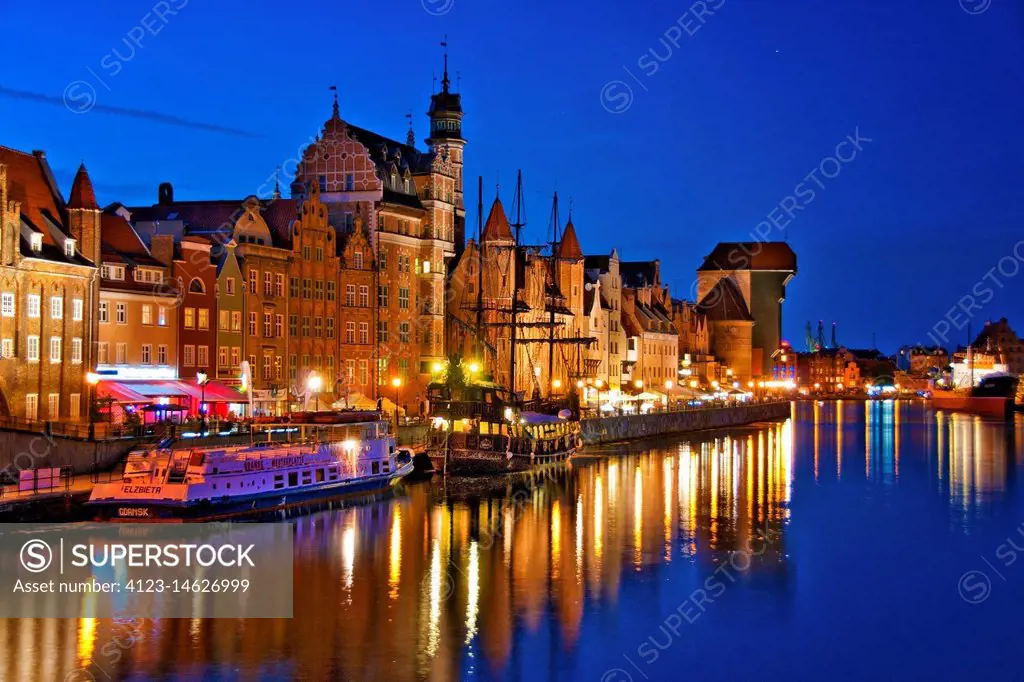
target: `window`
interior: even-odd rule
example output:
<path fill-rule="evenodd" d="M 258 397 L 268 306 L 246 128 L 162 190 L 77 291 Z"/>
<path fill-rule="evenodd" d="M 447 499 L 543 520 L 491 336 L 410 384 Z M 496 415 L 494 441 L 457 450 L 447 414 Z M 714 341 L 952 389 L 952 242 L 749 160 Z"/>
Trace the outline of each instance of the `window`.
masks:
<path fill-rule="evenodd" d="M 234 277 L 228 277 L 225 281 L 225 293 L 228 295 L 235 295 L 236 292 L 235 287 L 236 286 Z"/>
<path fill-rule="evenodd" d="M 351 307 L 355 307 L 356 293 L 356 289 L 355 285 L 349 284 L 346 287 L 346 294 L 345 305 Z"/>
<path fill-rule="evenodd" d="M 264 271 L 264 295 L 268 296 L 272 295 L 273 291 L 273 286 L 272 282 L 273 274 L 269 271 Z"/>
<path fill-rule="evenodd" d="M 355 344 L 355 322 L 346 322 L 345 335 L 345 343 L 350 344 Z"/>
<path fill-rule="evenodd" d="M 315 300 L 323 300 L 324 296 L 324 282 L 321 280 L 317 280 L 315 283 Z"/>
<path fill-rule="evenodd" d="M 56 320 L 63 319 L 63 298 L 59 296 L 52 296 L 50 299 L 50 314 L 51 318 Z"/>
<path fill-rule="evenodd" d="M 263 365 L 262 370 L 263 379 L 267 380 L 271 379 L 272 373 L 272 354 L 265 352 L 263 356 Z"/>
<path fill-rule="evenodd" d="M 278 380 L 282 379 L 283 375 L 283 359 L 281 355 L 277 355 L 275 358 L 274 367 L 274 378 Z"/>
<path fill-rule="evenodd" d="M 230 315 L 231 311 L 225 310 L 220 310 L 219 312 L 218 329 L 221 331 L 230 331 Z"/>
<path fill-rule="evenodd" d="M 50 363 L 58 363 L 62 362 L 62 337 L 54 336 L 50 338 L 50 346 L 49 359 Z"/>
<path fill-rule="evenodd" d="M 378 262 L 379 270 L 384 271 L 387 269 L 387 251 L 382 248 L 378 256 Z"/>
<path fill-rule="evenodd" d="M 257 325 L 258 325 L 256 312 L 250 312 L 249 317 L 248 332 L 250 336 L 257 336 Z"/>
<path fill-rule="evenodd" d="M 184 316 L 184 320 L 183 324 L 186 329 L 195 329 L 195 308 L 191 307 L 185 307 L 183 310 Z"/>
<path fill-rule="evenodd" d="M 38 394 L 32 393 L 26 395 L 26 419 L 34 421 L 38 419 Z"/>
<path fill-rule="evenodd" d="M 388 358 L 378 358 L 377 363 L 377 377 L 379 385 L 383 385 L 387 382 L 388 372 Z"/>
<path fill-rule="evenodd" d="M 359 288 L 359 303 L 360 307 L 369 307 L 368 297 L 368 293 L 369 287 L 365 285 L 361 285 Z"/>
<path fill-rule="evenodd" d="M 127 324 L 127 311 L 125 303 L 116 303 L 116 322 L 119 324 Z"/>
<path fill-rule="evenodd" d="M 409 288 L 399 288 L 399 308 L 403 310 L 408 310 L 409 306 Z"/>
<path fill-rule="evenodd" d="M 310 330 L 310 316 L 302 316 L 302 336 L 309 336 Z"/>
<path fill-rule="evenodd" d="M 333 340 L 335 332 L 335 322 L 334 318 L 326 318 L 326 337 Z"/>
<path fill-rule="evenodd" d="M 199 308 L 198 311 L 198 328 L 201 330 L 209 330 L 209 309 L 205 308 Z"/>
<path fill-rule="evenodd" d="M 387 308 L 389 304 L 389 290 L 388 286 L 384 285 L 378 285 L 378 308 Z"/>
<path fill-rule="evenodd" d="M 39 336 L 31 335 L 27 337 L 27 345 L 26 347 L 27 353 L 26 357 L 29 362 L 38 362 L 40 349 L 39 346 Z"/>
<path fill-rule="evenodd" d="M 108 342 L 99 342 L 97 345 L 97 364 L 104 364 L 108 363 L 109 359 L 109 346 Z"/>
<path fill-rule="evenodd" d="M 123 342 L 116 343 L 115 353 L 116 351 L 116 364 L 127 364 L 127 344 Z"/>
<path fill-rule="evenodd" d="M 14 357 L 14 347 L 12 338 L 3 338 L 0 342 L 0 358 L 6 359 L 10 359 Z"/>
<path fill-rule="evenodd" d="M 314 320 L 314 335 L 318 338 L 322 337 L 323 318 L 318 316 Z"/>
<path fill-rule="evenodd" d="M 289 358 L 289 378 L 293 380 L 297 379 L 297 356 L 293 353 Z"/>
<path fill-rule="evenodd" d="M 152 363 L 152 344 L 142 344 L 142 364 L 147 365 Z"/>
<path fill-rule="evenodd" d="M 359 324 L 360 330 L 360 339 L 359 343 L 364 345 L 369 343 L 369 326 L 367 322 L 362 322 Z"/>
<path fill-rule="evenodd" d="M 242 328 L 242 315 L 240 311 L 231 311 L 231 330 L 240 332 Z"/>
<path fill-rule="evenodd" d="M 316 247 L 315 252 L 315 258 L 316 262 L 322 262 L 324 259 L 324 249 L 321 247 Z"/>
<path fill-rule="evenodd" d="M 141 320 L 143 325 L 151 325 L 153 321 L 152 318 L 152 305 L 148 304 L 143 304 L 141 310 Z"/>
<path fill-rule="evenodd" d="M 298 315 L 291 314 L 293 315 L 289 315 L 289 334 L 292 336 L 298 336 Z"/>
<path fill-rule="evenodd" d="M 272 314 L 268 312 L 264 312 L 263 319 L 264 338 L 272 338 Z"/>
<path fill-rule="evenodd" d="M 160 304 L 158 307 L 158 326 L 167 326 L 167 315 L 166 308 Z"/>
<path fill-rule="evenodd" d="M 379 320 L 377 326 L 377 339 L 378 343 L 388 343 L 388 325 L 387 321 Z"/>
<path fill-rule="evenodd" d="M 72 348 L 71 361 L 75 364 L 81 364 L 83 357 L 83 349 L 82 340 L 79 336 L 72 339 Z"/>
<path fill-rule="evenodd" d="M 354 191 L 354 173 L 347 173 L 345 176 L 345 191 Z"/>
<path fill-rule="evenodd" d="M 257 292 L 258 271 L 254 269 L 249 269 L 248 273 L 250 294 L 256 294 Z"/>
<path fill-rule="evenodd" d="M 355 252 L 353 259 L 354 261 L 354 268 L 362 270 L 363 266 L 363 253 L 360 251 Z"/>
<path fill-rule="evenodd" d="M 71 393 L 69 396 L 69 418 L 72 420 L 80 419 L 81 394 L 77 393 Z"/>
<path fill-rule="evenodd" d="M 399 323 L 399 342 L 404 344 L 408 344 L 410 339 L 410 323 L 406 322 Z"/>
<path fill-rule="evenodd" d="M 64 251 L 65 255 L 69 258 L 73 258 L 76 252 L 75 247 L 75 240 L 69 239 L 64 241 Z"/>
<path fill-rule="evenodd" d="M 201 345 L 197 347 L 197 365 L 204 368 L 209 366 L 209 345 Z"/>
<path fill-rule="evenodd" d="M 15 298 L 13 293 L 5 293 L 0 294 L 0 313 L 4 317 L 14 317 L 15 313 Z"/>
<path fill-rule="evenodd" d="M 29 318 L 40 318 L 40 296 L 35 294 L 30 294 L 27 298 L 27 314 Z"/>
<path fill-rule="evenodd" d="M 121 265 L 109 265 L 105 264 L 101 266 L 101 277 L 105 279 L 116 280 L 125 280 L 125 268 Z"/>
<path fill-rule="evenodd" d="M 228 346 L 220 346 L 218 354 L 218 367 L 224 368 L 228 366 Z"/>
<path fill-rule="evenodd" d="M 309 262 L 311 259 L 311 251 L 310 246 L 307 245 L 302 247 L 302 257 L 303 261 Z"/>
<path fill-rule="evenodd" d="M 188 344 L 183 346 L 183 366 L 195 366 L 195 345 Z"/>
<path fill-rule="evenodd" d="M 304 278 L 302 282 L 302 297 L 307 299 L 311 298 L 312 286 L 312 280 L 309 278 Z"/>
<path fill-rule="evenodd" d="M 275 273 L 275 295 L 279 297 L 284 297 L 284 286 L 285 278 L 284 274 L 280 273 Z"/>
<path fill-rule="evenodd" d="M 422 262 L 422 272 L 425 274 L 429 274 L 431 271 L 431 265 L 430 261 L 426 260 Z"/>
<path fill-rule="evenodd" d="M 289 281 L 289 294 L 291 298 L 299 298 L 299 277 L 291 277 Z"/>
<path fill-rule="evenodd" d="M 159 344 L 157 348 L 157 364 L 164 365 L 168 364 L 168 346 L 165 344 Z"/>
<path fill-rule="evenodd" d="M 368 384 L 368 361 L 364 359 L 359 361 L 359 380 L 360 384 L 364 385 Z"/>

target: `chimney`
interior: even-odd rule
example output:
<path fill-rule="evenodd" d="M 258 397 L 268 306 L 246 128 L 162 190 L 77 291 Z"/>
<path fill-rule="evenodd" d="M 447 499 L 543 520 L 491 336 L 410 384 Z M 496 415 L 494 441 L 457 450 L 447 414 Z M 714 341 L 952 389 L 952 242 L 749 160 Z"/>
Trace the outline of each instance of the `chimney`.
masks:
<path fill-rule="evenodd" d="M 173 235 L 153 235 L 151 241 L 150 250 L 153 257 L 168 267 L 172 266 L 174 255 L 174 239 Z"/>
<path fill-rule="evenodd" d="M 164 182 L 159 185 L 158 190 L 158 204 L 163 205 L 169 205 L 174 203 L 173 192 L 173 185 L 169 182 Z"/>

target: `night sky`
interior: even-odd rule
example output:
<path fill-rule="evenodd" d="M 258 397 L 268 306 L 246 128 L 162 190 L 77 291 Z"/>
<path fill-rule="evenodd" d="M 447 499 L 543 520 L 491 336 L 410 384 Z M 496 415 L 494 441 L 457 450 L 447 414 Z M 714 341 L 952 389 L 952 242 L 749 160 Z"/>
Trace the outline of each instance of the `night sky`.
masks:
<path fill-rule="evenodd" d="M 689 2 L 397 0 L 291 3 L 262 0 L 3 3 L 3 66 L 0 82 L 0 144 L 21 150 L 44 149 L 66 193 L 79 161 L 87 163 L 101 202 L 153 203 L 159 181 L 172 181 L 178 199 L 238 198 L 257 192 L 278 165 L 287 167 L 331 112 L 329 85 L 337 83 L 343 119 L 404 141 L 409 110 L 423 141 L 433 74 L 440 77 L 444 34 L 448 34 L 452 81 L 459 72 L 465 109 L 467 218 L 475 226 L 476 176 L 483 174 L 488 206 L 500 181 L 502 199 L 511 199 L 516 168 L 524 169 L 530 241 L 541 241 L 547 231 L 551 192 L 559 190 L 565 220 L 568 198 L 585 253 L 605 253 L 616 245 L 625 260 L 661 258 L 663 276 L 677 296 L 692 297 L 694 270 L 717 241 L 787 238 L 798 255 L 800 272 L 790 285 L 784 315 L 786 336 L 802 348 L 806 320 L 838 321 L 840 343 L 893 349 L 901 343 L 931 342 L 928 332 L 949 315 L 949 343 L 964 340 L 968 315 L 949 311 L 968 293 L 976 297 L 970 315 L 976 330 L 986 319 L 1006 316 L 1024 333 L 1024 173 L 1024 87 L 1024 5 L 1014 0 L 778 0 L 708 0 L 689 10 Z M 832 162 L 838 144 L 859 131 L 860 143 L 839 149 L 846 162 Z"/>

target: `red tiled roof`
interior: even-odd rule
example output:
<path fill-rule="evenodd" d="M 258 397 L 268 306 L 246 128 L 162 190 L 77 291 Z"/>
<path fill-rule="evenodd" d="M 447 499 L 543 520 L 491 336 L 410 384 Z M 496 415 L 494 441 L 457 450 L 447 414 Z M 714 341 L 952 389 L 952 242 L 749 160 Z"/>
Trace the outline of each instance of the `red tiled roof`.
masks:
<path fill-rule="evenodd" d="M 43 242 L 51 245 L 55 243 L 45 227 L 44 214 L 59 226 L 64 227 L 64 222 L 59 204 L 63 198 L 54 195 L 54 190 L 47 178 L 47 171 L 44 167 L 45 161 L 33 155 L 0 146 L 0 164 L 7 165 L 8 191 L 8 198 L 21 204 L 21 215 L 39 231 L 43 234 Z"/>
<path fill-rule="evenodd" d="M 513 237 L 501 200 L 496 198 L 492 206 L 483 230 L 481 241 L 512 241 Z"/>
<path fill-rule="evenodd" d="M 98 210 L 99 208 L 95 197 L 95 193 L 87 171 L 83 162 L 79 168 L 74 179 L 71 190 L 68 203 L 68 208 L 75 209 L 81 209 Z"/>
<path fill-rule="evenodd" d="M 698 271 L 725 270 L 796 271 L 797 267 L 795 254 L 786 242 L 723 242 L 718 244 L 705 259 Z"/>
<path fill-rule="evenodd" d="M 104 252 L 114 252 L 120 255 L 147 259 L 147 261 L 151 259 L 150 253 L 138 235 L 129 223 L 119 215 L 113 213 L 105 212 L 101 216 L 101 247 Z"/>
<path fill-rule="evenodd" d="M 558 258 L 568 260 L 579 260 L 583 258 L 583 254 L 578 241 L 572 221 L 570 220 L 566 227 L 558 248 L 557 255 Z"/>
<path fill-rule="evenodd" d="M 698 310 L 706 315 L 709 320 L 720 321 L 750 321 L 754 320 L 736 284 L 729 277 L 722 277 L 698 304 Z"/>

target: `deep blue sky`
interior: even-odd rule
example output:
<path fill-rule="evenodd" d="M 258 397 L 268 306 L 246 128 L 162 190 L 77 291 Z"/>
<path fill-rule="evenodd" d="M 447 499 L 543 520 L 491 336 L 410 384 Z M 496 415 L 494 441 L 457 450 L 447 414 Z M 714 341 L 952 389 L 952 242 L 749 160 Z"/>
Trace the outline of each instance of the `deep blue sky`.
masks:
<path fill-rule="evenodd" d="M 892 348 L 901 342 L 928 341 L 928 331 L 1024 238 L 1024 78 L 1024 6 L 1014 0 L 776 0 L 707 0 L 719 9 L 700 26 L 685 2 L 396 0 L 288 4 L 266 0 L 167 0 L 180 11 L 162 24 L 149 13 L 155 2 L 103 1 L 89 4 L 62 2 L 4 4 L 0 16 L 5 31 L 0 87 L 54 97 L 54 104 L 0 94 L 0 144 L 21 149 L 44 148 L 66 192 L 77 163 L 85 159 L 102 202 L 155 202 L 157 183 L 169 179 L 182 199 L 232 198 L 255 193 L 276 166 L 293 157 L 330 114 L 329 84 L 338 83 L 343 118 L 404 140 L 407 110 L 414 112 L 418 139 L 426 138 L 431 76 L 441 69 L 440 39 L 449 34 L 452 77 L 461 72 L 465 112 L 467 203 L 475 221 L 475 177 L 483 173 L 488 204 L 500 173 L 503 197 L 510 198 L 516 167 L 524 168 L 530 239 L 540 240 L 546 232 L 552 190 L 574 199 L 574 220 L 586 253 L 606 252 L 616 245 L 625 259 L 661 258 L 664 276 L 676 295 L 689 296 L 700 259 L 719 240 L 743 240 L 855 128 L 872 141 L 816 194 L 786 230 L 801 267 L 785 303 L 785 335 L 801 346 L 806 320 L 838 321 L 840 342 Z M 991 301 L 972 313 L 975 324 L 1005 315 L 1024 328 L 1024 272 L 1009 277 L 995 273 Z M 100 111 L 103 106 L 131 108 L 252 133 L 250 137 Z M 72 114 L 59 103 L 66 88 L 79 79 L 96 88 L 96 109 Z M 623 113 L 610 114 L 602 104 L 602 88 L 613 79 L 628 83 L 635 97 Z M 152 26 L 130 60 L 124 37 L 143 22 Z M 665 32 L 680 43 L 652 76 L 650 48 L 666 58 Z M 606 92 L 606 105 L 622 107 L 624 89 L 618 83 Z M 82 85 L 69 91 L 73 105 L 84 103 Z M 695 33 L 671 31 L 678 20 Z"/>

